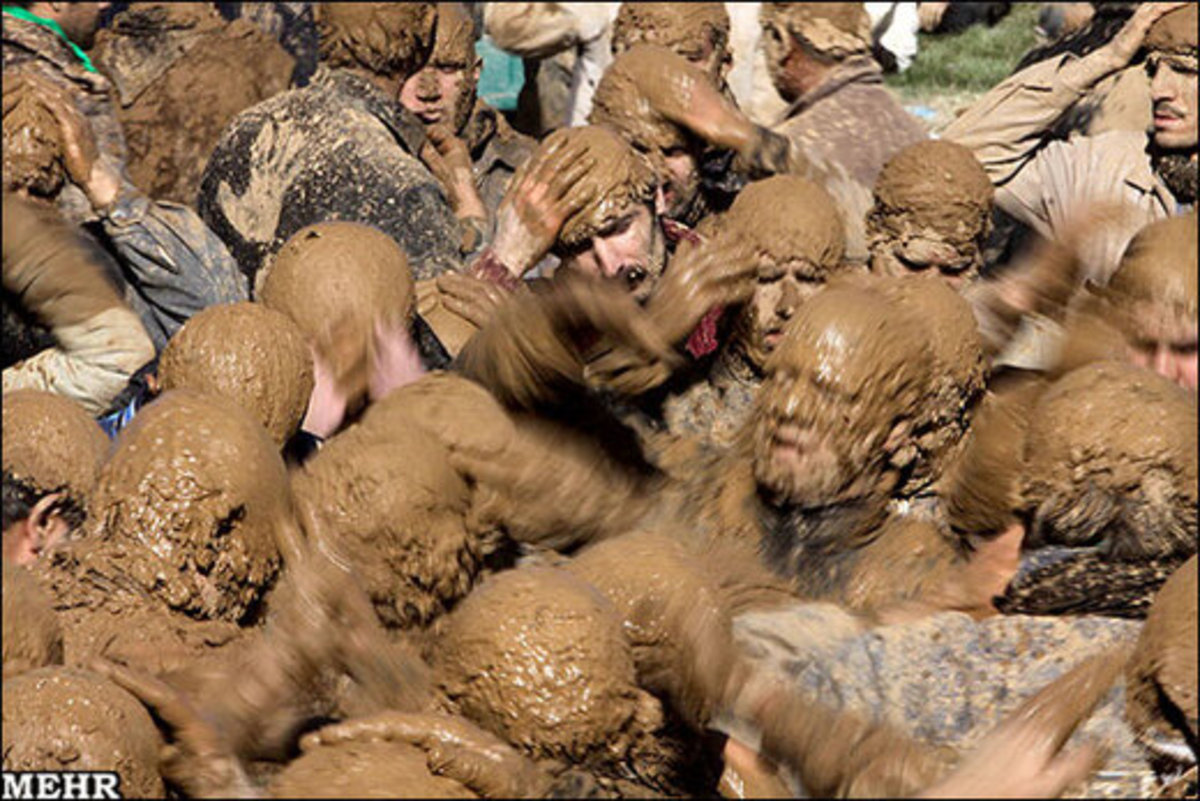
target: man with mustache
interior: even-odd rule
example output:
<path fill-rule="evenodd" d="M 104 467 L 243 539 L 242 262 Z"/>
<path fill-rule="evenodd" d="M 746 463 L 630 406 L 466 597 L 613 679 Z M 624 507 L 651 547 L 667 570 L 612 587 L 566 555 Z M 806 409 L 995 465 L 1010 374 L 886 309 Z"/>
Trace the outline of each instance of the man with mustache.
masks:
<path fill-rule="evenodd" d="M 972 149 L 996 187 L 996 205 L 1048 238 L 1058 238 L 1069 220 L 1096 204 L 1126 205 L 1134 211 L 1092 239 L 1084 256 L 1083 277 L 1095 284 L 1106 286 L 1132 236 L 1148 223 L 1190 210 L 1195 205 L 1197 182 L 1197 5 L 1176 3 L 1149 3 L 1142 5 L 1112 42 L 1081 59 L 1050 59 L 1030 67 L 997 86 L 947 128 L 942 136 Z M 1150 77 L 1154 113 L 1150 135 L 1129 131 L 1112 131 L 1102 135 L 1047 143 L 1045 134 L 1104 77 L 1126 66 L 1143 49 L 1149 53 L 1145 64 Z"/>

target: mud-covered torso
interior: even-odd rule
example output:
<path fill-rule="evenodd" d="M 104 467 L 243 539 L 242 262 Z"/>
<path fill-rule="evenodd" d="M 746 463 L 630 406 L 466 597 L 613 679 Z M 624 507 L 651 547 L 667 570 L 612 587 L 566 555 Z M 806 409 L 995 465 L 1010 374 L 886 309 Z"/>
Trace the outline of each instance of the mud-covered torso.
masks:
<path fill-rule="evenodd" d="M 340 70 L 319 70 L 308 87 L 280 94 L 238 115 L 222 136 L 202 177 L 198 208 L 205 221 L 223 240 L 250 279 L 293 233 L 310 224 L 337 220 L 354 221 L 374 226 L 396 240 L 405 250 L 418 280 L 459 268 L 457 223 L 437 181 L 414 155 L 424 141 L 419 122 L 363 79 Z"/>
<path fill-rule="evenodd" d="M 114 83 L 119 101 L 117 113 L 129 147 L 129 174 L 134 183 L 153 197 L 194 206 L 203 168 L 227 123 L 239 112 L 286 89 L 294 62 L 281 47 L 244 20 L 225 23 L 217 13 L 160 6 L 142 10 L 132 9 L 119 16 L 115 28 L 99 32 L 94 59 Z"/>

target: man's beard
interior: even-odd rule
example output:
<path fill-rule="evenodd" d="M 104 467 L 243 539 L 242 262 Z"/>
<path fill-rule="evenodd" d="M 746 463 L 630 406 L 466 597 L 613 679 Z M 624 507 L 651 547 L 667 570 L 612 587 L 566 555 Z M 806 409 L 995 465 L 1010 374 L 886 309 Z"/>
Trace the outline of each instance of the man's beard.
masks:
<path fill-rule="evenodd" d="M 1160 149 L 1152 143 L 1149 149 L 1152 166 L 1155 172 L 1167 186 L 1178 202 L 1186 204 L 1195 204 L 1197 197 L 1198 169 L 1197 152 L 1196 148 L 1186 151 Z"/>

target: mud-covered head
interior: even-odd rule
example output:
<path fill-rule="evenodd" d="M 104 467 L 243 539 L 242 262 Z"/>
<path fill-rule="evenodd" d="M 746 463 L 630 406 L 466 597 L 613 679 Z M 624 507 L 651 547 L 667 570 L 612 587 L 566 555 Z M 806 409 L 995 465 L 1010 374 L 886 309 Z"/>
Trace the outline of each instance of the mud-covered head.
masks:
<path fill-rule="evenodd" d="M 983 261 L 982 248 L 990 229 L 995 189 L 979 162 L 967 148 L 948 140 L 921 141 L 902 150 L 886 163 L 877 179 L 874 192 L 875 204 L 867 218 L 867 232 L 872 271 L 886 275 L 901 275 L 926 272 L 939 275 L 957 289 L 978 277 Z"/>
<path fill-rule="evenodd" d="M 385 432 L 378 422 L 354 427 L 333 439 L 292 478 L 296 500 L 318 524 L 310 535 L 319 541 L 325 540 L 351 563 L 383 623 L 404 628 L 427 624 L 469 592 L 480 567 L 479 541 L 468 531 L 465 520 L 469 504 L 469 488 L 449 464 L 447 448 L 410 418 L 407 425 L 389 426 Z"/>
<path fill-rule="evenodd" d="M 18 390 L 4 393 L 2 407 L 3 431 L 3 468 L 5 475 L 40 495 L 61 492 L 64 515 L 73 526 L 80 525 L 87 513 L 101 467 L 108 453 L 109 442 L 103 431 L 81 406 L 63 396 L 37 390 Z"/>
<path fill-rule="evenodd" d="M 336 798 L 466 798 L 474 797 L 468 789 L 454 780 L 430 772 L 424 752 L 410 744 L 385 740 L 365 740 L 333 744 L 319 744 L 308 747 L 270 780 L 269 790 L 273 798 L 331 797 Z"/>
<path fill-rule="evenodd" d="M 54 198 L 65 185 L 66 175 L 63 160 L 63 145 L 60 126 L 54 116 L 41 100 L 31 92 L 14 92 L 16 99 L 10 108 L 7 95 L 3 118 L 2 178 L 4 192 L 16 191 L 43 198 Z M 22 78 L 6 77 L 6 82 Z"/>
<path fill-rule="evenodd" d="M 162 389 L 187 388 L 228 398 L 259 421 L 280 448 L 296 432 L 305 413 L 313 387 L 313 365 L 308 343 L 297 325 L 287 315 L 257 303 L 244 302 L 210 307 L 192 316 L 171 339 L 161 355 L 157 374 Z"/>
<path fill-rule="evenodd" d="M 767 364 L 768 377 L 758 396 L 751 421 L 755 475 L 760 490 L 772 503 L 810 509 L 889 496 L 902 472 L 917 457 L 913 434 L 931 386 L 934 359 L 926 328 L 899 303 L 880 292 L 860 286 L 833 286 L 823 289 L 801 307 Z"/>
<path fill-rule="evenodd" d="M 877 287 L 897 302 L 926 329 L 932 358 L 931 383 L 914 430 L 915 458 L 905 475 L 904 485 L 898 491 L 906 495 L 921 488 L 940 477 L 946 466 L 955 456 L 970 425 L 977 405 L 983 394 L 987 373 L 982 342 L 974 314 L 967 302 L 944 282 L 901 277 L 875 279 Z"/>
<path fill-rule="evenodd" d="M 463 133 L 477 98 L 476 90 L 482 63 L 476 52 L 473 20 L 461 3 L 455 2 L 438 3 L 433 49 L 427 61 L 403 83 L 400 94 L 400 101 L 425 124 L 446 123 L 456 133 Z"/>
<path fill-rule="evenodd" d="M 120 776 L 120 791 L 124 797 L 163 797 L 165 790 L 158 770 L 158 756 L 162 741 L 153 720 L 138 699 L 101 676 L 74 668 L 46 667 L 3 681 L 3 767 L 5 771 L 115 771 Z"/>
<path fill-rule="evenodd" d="M 1032 411 L 1024 455 L 1026 473 L 1023 489 L 1023 506 L 1028 519 L 1026 547 L 1053 545 L 1093 549 L 1121 560 L 1185 558 L 1197 549 L 1197 414 L 1195 398 L 1166 379 L 1131 365 L 1114 362 L 1095 362 L 1067 374 L 1045 391 Z"/>
<path fill-rule="evenodd" d="M 622 280 L 640 300 L 648 296 L 666 265 L 666 242 L 657 217 L 656 200 L 658 181 L 651 163 L 616 132 L 604 126 L 589 125 L 558 130 L 546 137 L 509 185 L 518 187 L 525 172 L 563 158 L 565 153 L 581 149 L 591 166 L 576 183 L 575 190 L 588 197 L 582 206 L 565 220 L 554 247 L 566 272 Z"/>
<path fill-rule="evenodd" d="M 1182 202 L 1195 202 L 1197 182 L 1197 123 L 1200 110 L 1197 105 L 1198 69 L 1198 10 L 1196 4 L 1188 3 L 1162 16 L 1151 26 L 1143 42 L 1143 48 L 1149 52 L 1145 65 L 1150 79 L 1150 95 L 1153 105 L 1152 133 L 1153 141 L 1152 153 L 1156 149 L 1155 169 Z"/>
<path fill-rule="evenodd" d="M 428 59 L 433 43 L 437 12 L 435 3 L 391 3 L 323 2 L 316 7 L 320 59 L 326 66 L 364 69 L 378 76 L 403 79 L 417 71 Z"/>
<path fill-rule="evenodd" d="M 1133 361 L 1140 366 L 1148 368 L 1194 391 L 1197 385 L 1197 341 L 1200 328 L 1198 320 L 1197 269 L 1198 260 L 1197 217 L 1194 212 L 1150 224 L 1138 233 L 1127 248 L 1120 265 L 1103 294 L 1111 310 L 1110 322 L 1115 323 L 1124 335 Z"/>
<path fill-rule="evenodd" d="M 63 661 L 63 634 L 47 593 L 28 569 L 3 560 L 3 590 L 1 594 L 3 610 L 1 645 L 3 650 L 3 680 L 7 682 L 11 678 L 23 673 L 49 665 L 61 665 Z"/>
<path fill-rule="evenodd" d="M 819 84 L 828 67 L 850 57 L 870 53 L 872 39 L 870 19 L 862 3 L 834 3 L 789 2 L 785 3 L 763 3 L 760 10 L 763 50 L 769 75 L 776 89 L 786 101 L 792 102 Z"/>
<path fill-rule="evenodd" d="M 621 4 L 613 24 L 612 35 L 612 52 L 615 58 L 639 44 L 657 45 L 668 49 L 689 61 L 720 84 L 732 61 L 729 45 L 731 23 L 723 3 L 705 2 L 686 3 L 672 2 L 626 2 Z"/>
<path fill-rule="evenodd" d="M 1137 738 L 1156 762 L 1184 769 L 1197 763 L 1195 750 L 1198 736 L 1198 694 L 1197 591 L 1197 557 L 1193 556 L 1174 572 L 1156 596 L 1126 669 L 1126 714 Z"/>
<path fill-rule="evenodd" d="M 366 372 L 375 323 L 410 325 L 415 309 L 415 286 L 407 255 L 391 237 L 368 225 L 350 222 L 318 223 L 301 229 L 285 243 L 266 270 L 259 271 L 256 298 L 269 308 L 282 312 L 293 320 L 309 343 L 314 344 L 331 365 L 332 370 L 353 401 L 366 392 Z"/>
<path fill-rule="evenodd" d="M 756 369 L 761 369 L 781 339 L 787 323 L 830 277 L 844 270 L 845 226 L 837 205 L 827 191 L 817 184 L 799 176 L 781 175 L 754 182 L 745 188 L 720 220 L 721 229 L 727 234 L 740 237 L 749 243 L 757 261 L 757 281 L 752 299 L 742 310 L 737 323 L 737 342 L 740 349 Z"/>
<path fill-rule="evenodd" d="M 987 395 L 981 403 L 960 452 L 939 481 L 938 492 L 947 521 L 958 538 L 965 542 L 974 537 L 995 538 L 1018 523 L 1024 470 L 1024 446 L 1032 408 L 1044 386 L 1041 379 L 1022 379 L 1013 386 Z"/>
<path fill-rule="evenodd" d="M 713 81 L 703 70 L 665 47 L 653 44 L 638 44 L 618 55 L 605 71 L 595 90 L 589 122 L 614 129 L 648 159 L 662 188 L 666 217 L 692 226 L 703 216 L 706 206 L 701 190 L 701 164 L 706 146 L 705 142 L 686 128 L 671 121 L 670 115 L 683 113 L 697 89 Z"/>
<path fill-rule="evenodd" d="M 640 737 L 661 724 L 661 706 L 636 686 L 634 661 L 616 611 L 602 595 L 567 572 L 549 567 L 527 567 L 494 575 L 472 593 L 445 619 L 435 660 L 440 689 L 450 706 L 533 757 L 546 757 L 597 768 L 622 761 Z"/>
<path fill-rule="evenodd" d="M 165 393 L 143 410 L 121 434 L 112 455 L 101 472 L 89 519 L 90 535 L 121 554 L 125 571 L 144 591 L 171 608 L 197 618 L 239 621 L 252 612 L 280 568 L 279 534 L 293 522 L 286 471 L 278 448 L 257 420 L 225 398 L 179 388 Z"/>

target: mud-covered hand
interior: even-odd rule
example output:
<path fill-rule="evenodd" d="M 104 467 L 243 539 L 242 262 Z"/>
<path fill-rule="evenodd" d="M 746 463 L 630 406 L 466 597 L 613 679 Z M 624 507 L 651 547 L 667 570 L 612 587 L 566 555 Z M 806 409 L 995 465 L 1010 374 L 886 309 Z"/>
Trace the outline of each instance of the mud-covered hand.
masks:
<path fill-rule="evenodd" d="M 657 331 L 672 344 L 683 341 L 711 308 L 745 302 L 753 295 L 757 266 L 751 246 L 734 232 L 722 231 L 715 236 L 698 245 L 679 252 L 659 282 L 647 305 Z"/>
<path fill-rule="evenodd" d="M 566 220 L 585 206 L 595 194 L 594 182 L 581 180 L 596 164 L 581 143 L 562 139 L 537 152 L 514 176 L 497 211 L 497 225 L 492 247 L 497 259 L 519 279 L 537 264 L 552 248 Z"/>
<path fill-rule="evenodd" d="M 478 328 L 483 328 L 493 318 L 498 308 L 510 298 L 510 293 L 494 283 L 461 273 L 447 273 L 437 277 L 436 285 L 441 295 L 441 299 L 446 309 L 460 316 Z"/>
<path fill-rule="evenodd" d="M 427 138 L 419 153 L 421 159 L 447 191 L 452 208 L 460 219 L 469 217 L 486 219 L 487 213 L 474 182 L 473 165 L 466 144 L 454 134 L 449 127 L 443 124 L 435 124 L 426 128 Z"/>
<path fill-rule="evenodd" d="M 541 798 L 550 787 L 550 778 L 538 769 L 533 762 L 497 737 L 479 728 L 464 718 L 435 714 L 408 714 L 388 710 L 379 714 L 327 726 L 304 737 L 301 742 L 302 749 L 308 751 L 317 747 L 348 742 L 366 742 L 385 741 L 406 743 L 425 751 L 430 771 L 454 780 L 486 798 Z"/>
<path fill-rule="evenodd" d="M 181 789 L 186 796 L 197 798 L 236 798 L 261 797 L 265 795 L 251 784 L 233 750 L 217 726 L 184 694 L 161 680 L 99 658 L 90 665 L 92 670 L 106 677 L 136 697 L 167 726 L 173 742 L 163 747 L 160 757 L 160 770 L 167 780 Z"/>
<path fill-rule="evenodd" d="M 58 125 L 63 149 L 63 165 L 71 181 L 82 189 L 95 209 L 107 208 L 116 198 L 120 188 L 120 177 L 113 167 L 100 158 L 96 137 L 91 125 L 67 92 L 50 81 L 28 74 L 28 87 L 31 92 L 53 117 Z"/>
<path fill-rule="evenodd" d="M 420 379 L 426 373 L 420 358 L 419 349 L 410 334 L 407 322 L 403 319 L 393 320 L 377 319 L 374 324 L 370 353 L 371 366 L 368 377 L 368 393 L 372 402 L 378 402 L 393 391 Z"/>
<path fill-rule="evenodd" d="M 1141 48 L 1147 34 L 1155 22 L 1168 13 L 1188 4 L 1184 2 L 1147 2 L 1139 4 L 1125 24 L 1103 49 L 1108 53 L 1112 60 L 1113 67 L 1119 69 L 1130 63 Z"/>

